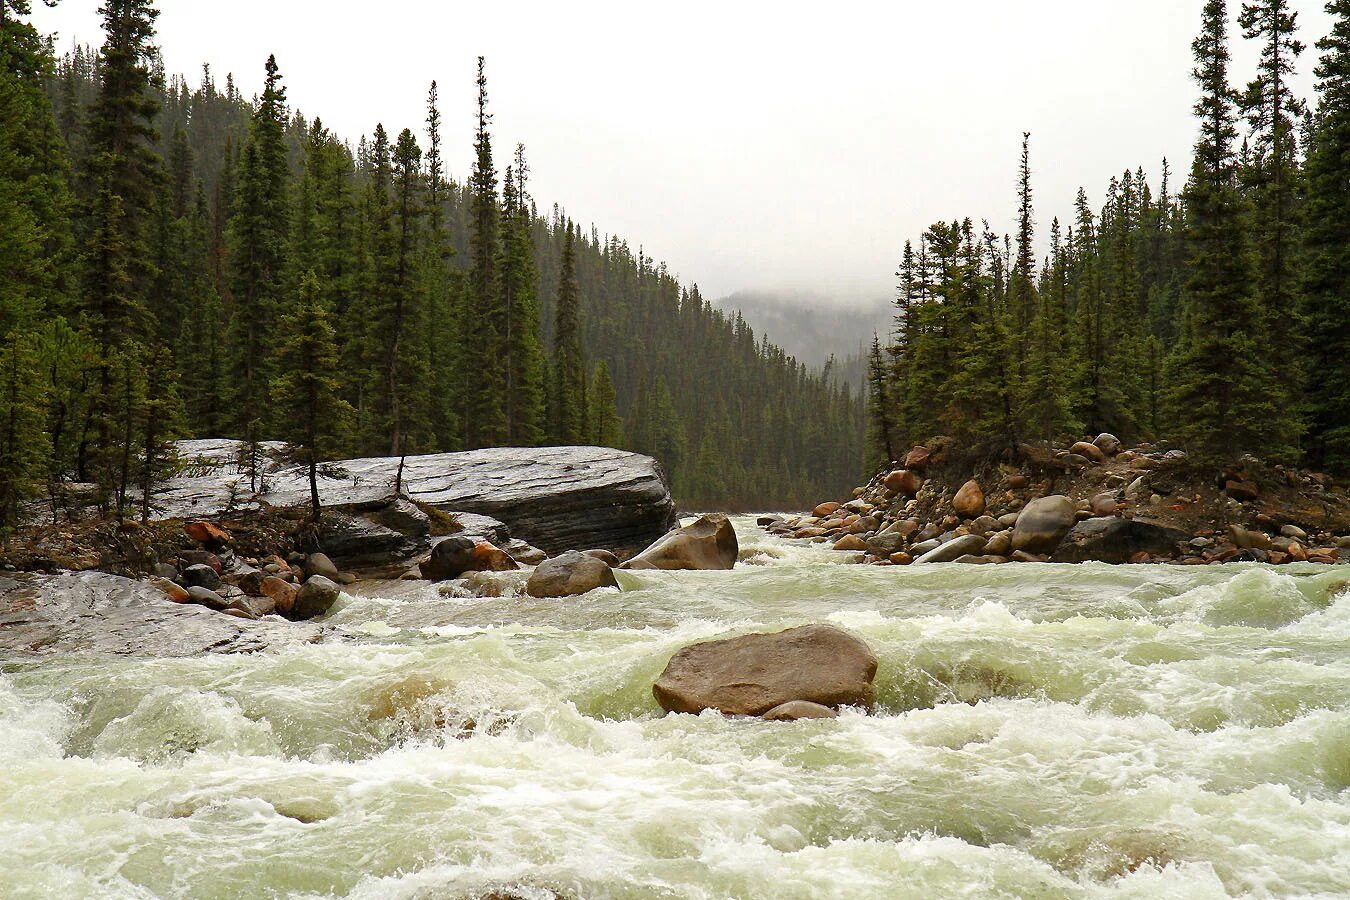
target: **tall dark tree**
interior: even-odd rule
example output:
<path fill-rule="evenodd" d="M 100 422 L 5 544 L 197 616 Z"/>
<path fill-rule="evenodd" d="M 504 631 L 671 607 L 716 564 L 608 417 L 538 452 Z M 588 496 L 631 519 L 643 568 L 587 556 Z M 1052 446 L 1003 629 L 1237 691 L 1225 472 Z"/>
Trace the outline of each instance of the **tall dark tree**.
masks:
<path fill-rule="evenodd" d="M 580 339 L 580 318 L 574 231 L 570 222 L 566 224 L 554 325 L 552 426 L 554 442 L 565 445 L 580 444 L 585 438 L 585 387 L 586 369 Z"/>
<path fill-rule="evenodd" d="M 504 411 L 507 425 L 506 443 L 513 446 L 533 446 L 542 442 L 544 418 L 543 373 L 544 364 L 539 341 L 539 315 L 535 286 L 538 279 L 534 256 L 530 202 L 526 189 L 528 174 L 523 145 L 517 145 L 513 167 L 508 167 L 504 184 L 501 225 L 502 247 L 499 264 L 501 299 L 505 327 L 502 337 L 505 377 Z"/>
<path fill-rule="evenodd" d="M 1247 451 L 1287 458 L 1296 435 L 1289 408 L 1265 353 L 1265 318 L 1254 293 L 1253 260 L 1246 224 L 1246 212 L 1237 182 L 1235 94 L 1229 82 L 1226 3 L 1222 0 L 1206 0 L 1201 33 L 1192 44 L 1196 62 L 1194 77 L 1202 93 L 1194 108 L 1201 127 L 1191 174 L 1184 196 L 1190 272 L 1184 290 L 1184 323 L 1180 343 L 1169 364 L 1171 434 L 1200 458 L 1225 461 Z"/>
<path fill-rule="evenodd" d="M 467 390 L 464 428 L 466 443 L 471 448 L 501 444 L 506 438 L 506 419 L 504 409 L 504 379 L 498 363 L 506 321 L 501 302 L 498 262 L 499 246 L 499 218 L 496 171 L 492 153 L 484 57 L 479 57 L 477 81 L 478 94 L 474 165 L 470 183 L 471 234 L 470 307 L 463 323 L 471 382 Z"/>
<path fill-rule="evenodd" d="M 270 357 L 275 318 L 281 305 L 288 244 L 288 184 L 286 91 L 274 55 L 265 64 L 266 78 L 260 101 L 253 113 L 248 138 L 241 157 L 229 230 L 230 246 L 233 332 L 230 347 L 236 433 L 250 445 L 261 439 L 269 402 Z"/>
<path fill-rule="evenodd" d="M 1316 70 L 1320 95 L 1306 164 L 1307 212 L 1304 237 L 1305 267 L 1303 307 L 1313 340 L 1309 342 L 1309 450 L 1311 463 L 1339 472 L 1350 473 L 1350 0 L 1332 0 L 1325 7 L 1334 20 L 1331 32 L 1316 45 L 1321 54 Z"/>
<path fill-rule="evenodd" d="M 352 408 L 340 395 L 340 364 L 332 312 L 322 298 L 317 278 L 310 272 L 302 280 L 299 297 L 279 324 L 287 338 L 278 350 L 278 373 L 271 388 L 277 402 L 275 413 L 277 431 L 287 442 L 285 456 L 305 468 L 309 482 L 312 520 L 318 521 L 321 510 L 317 481 L 321 462 L 333 459 L 345 442 L 345 429 L 350 425 Z"/>
<path fill-rule="evenodd" d="M 1238 20 L 1245 38 L 1259 42 L 1261 48 L 1257 75 L 1242 96 L 1242 108 L 1253 135 L 1252 158 L 1246 172 L 1253 204 L 1253 235 L 1256 257 L 1256 290 L 1263 309 L 1267 339 L 1265 351 L 1273 363 L 1275 376 L 1293 400 L 1302 383 L 1304 323 L 1299 320 L 1303 309 L 1299 300 L 1297 263 L 1299 251 L 1301 176 L 1298 165 L 1297 128 L 1305 113 L 1304 105 L 1290 88 L 1297 60 L 1305 46 L 1295 38 L 1298 14 L 1289 10 L 1289 0 L 1256 0 L 1244 3 Z"/>

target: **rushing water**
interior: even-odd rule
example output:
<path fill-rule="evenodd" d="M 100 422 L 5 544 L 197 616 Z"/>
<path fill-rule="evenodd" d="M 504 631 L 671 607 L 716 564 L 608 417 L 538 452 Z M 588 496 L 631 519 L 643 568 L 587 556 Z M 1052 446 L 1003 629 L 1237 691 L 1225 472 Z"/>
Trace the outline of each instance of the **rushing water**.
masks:
<path fill-rule="evenodd" d="M 731 573 L 621 573 L 625 589 L 564 601 L 443 596 L 433 585 L 397 582 L 347 598 L 331 617 L 349 640 L 252 656 L 151 660 L 62 659 L 0 664 L 0 897 L 259 897 L 462 898 L 495 884 L 545 886 L 579 898 L 1189 897 L 1350 896 L 1350 568 L 961 566 L 886 568 L 841 565 L 846 555 L 766 537 L 739 520 L 744 563 Z M 715 635 L 828 621 L 861 633 L 879 655 L 876 714 L 791 723 L 660 715 L 649 687 L 676 648 Z"/>

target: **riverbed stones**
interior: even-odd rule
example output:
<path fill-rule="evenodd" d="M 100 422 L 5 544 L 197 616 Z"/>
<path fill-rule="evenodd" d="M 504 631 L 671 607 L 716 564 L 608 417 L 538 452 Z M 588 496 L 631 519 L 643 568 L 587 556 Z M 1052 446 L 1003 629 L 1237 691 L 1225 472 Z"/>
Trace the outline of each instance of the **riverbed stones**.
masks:
<path fill-rule="evenodd" d="M 1114 516 L 1119 508 L 1114 493 L 1104 492 L 1094 495 L 1089 502 L 1089 507 L 1093 516 L 1100 517 Z"/>
<path fill-rule="evenodd" d="M 577 551 L 570 551 L 539 563 L 527 581 L 526 592 L 531 596 L 539 598 L 556 598 L 582 595 L 602 587 L 618 587 L 618 583 L 610 566 L 604 561 Z"/>
<path fill-rule="evenodd" d="M 200 520 L 187 522 L 184 527 L 185 533 L 193 540 L 210 547 L 220 547 L 229 543 L 232 539 L 230 533 L 223 528 L 211 522 Z"/>
<path fill-rule="evenodd" d="M 215 611 L 221 611 L 227 608 L 229 603 L 215 591 L 199 585 L 194 585 L 187 588 L 187 598 L 185 602 L 202 606 Z"/>
<path fill-rule="evenodd" d="M 986 539 L 978 535 L 969 534 L 956 537 L 926 552 L 914 560 L 914 564 L 924 564 L 952 562 L 964 556 L 982 554 L 986 545 Z"/>
<path fill-rule="evenodd" d="M 907 454 L 904 463 L 906 469 L 922 472 L 928 467 L 931 459 L 931 452 L 927 447 L 921 446 L 914 446 Z"/>
<path fill-rule="evenodd" d="M 1178 544 L 1186 539 L 1186 533 L 1163 525 L 1140 519 L 1125 519 L 1112 516 L 1091 518 L 1078 523 L 1057 546 L 1050 558 L 1050 562 L 1077 563 L 1092 561 L 1116 564 L 1129 563 L 1140 554 L 1152 557 L 1170 557 L 1176 555 Z"/>
<path fill-rule="evenodd" d="M 890 472 L 883 481 L 885 487 L 897 494 L 911 498 L 917 494 L 921 486 L 921 480 L 916 471 L 908 469 L 901 469 Z"/>
<path fill-rule="evenodd" d="M 260 588 L 260 594 L 274 602 L 274 610 L 279 614 L 288 618 L 292 617 L 299 588 L 295 585 L 276 576 L 269 576 L 262 581 Z"/>
<path fill-rule="evenodd" d="M 1096 463 L 1101 463 L 1105 462 L 1107 457 L 1105 452 L 1095 444 L 1084 441 L 1080 441 L 1073 444 L 1070 449 L 1070 453 L 1078 455 L 1086 459 Z"/>
<path fill-rule="evenodd" d="M 180 578 L 186 588 L 201 587 L 213 591 L 220 587 L 222 581 L 217 571 L 207 564 L 194 564 L 183 569 Z"/>
<path fill-rule="evenodd" d="M 1101 433 L 1094 439 L 1093 443 L 1097 447 L 1104 453 L 1109 456 L 1114 456 L 1122 452 L 1123 446 L 1121 441 L 1114 435 L 1110 433 Z"/>
<path fill-rule="evenodd" d="M 470 570 L 480 572 L 495 572 L 514 571 L 519 568 L 518 563 L 504 550 L 487 541 L 477 541 L 474 546 Z"/>
<path fill-rule="evenodd" d="M 340 574 L 337 567 L 326 553 L 316 552 L 308 555 L 303 563 L 305 574 L 309 576 L 318 575 L 336 581 Z"/>
<path fill-rule="evenodd" d="M 868 549 L 868 545 L 866 541 L 857 534 L 847 534 L 841 538 L 833 545 L 833 549 L 840 551 L 859 552 L 863 552 Z"/>
<path fill-rule="evenodd" d="M 956 513 L 966 519 L 974 519 L 984 514 L 986 502 L 985 496 L 978 481 L 972 479 L 964 483 L 954 496 L 952 500 L 952 506 Z"/>
<path fill-rule="evenodd" d="M 652 689 L 657 702 L 668 712 L 697 714 L 709 708 L 726 714 L 759 716 L 792 701 L 805 701 L 833 709 L 843 706 L 871 707 L 878 659 L 864 641 L 850 633 L 830 625 L 809 625 L 769 634 L 753 634 L 695 644 L 682 649 L 673 656 Z"/>
<path fill-rule="evenodd" d="M 342 589 L 333 580 L 321 575 L 313 575 L 308 578 L 298 591 L 289 617 L 298 621 L 308 620 L 327 614 L 338 599 Z"/>
<path fill-rule="evenodd" d="M 458 536 L 451 536 L 440 541 L 432 548 L 429 558 L 420 565 L 423 578 L 432 581 L 454 580 L 473 567 L 475 542 L 469 538 Z"/>
<path fill-rule="evenodd" d="M 1035 554 L 1051 554 L 1076 523 L 1076 507 L 1068 497 L 1061 495 L 1052 495 L 1034 500 L 1019 513 L 1012 537 L 1012 550 Z"/>
<path fill-rule="evenodd" d="M 775 707 L 762 715 L 763 719 L 767 721 L 786 722 L 814 719 L 830 719 L 839 717 L 837 710 L 820 704 L 802 700 L 793 700 Z"/>
<path fill-rule="evenodd" d="M 829 516 L 835 512 L 842 508 L 842 504 L 834 501 L 829 501 L 820 504 L 814 508 L 812 515 L 817 518 L 823 518 Z"/>
<path fill-rule="evenodd" d="M 670 532 L 623 565 L 626 569 L 699 570 L 728 570 L 733 568 L 738 558 L 739 547 L 734 528 L 726 515 L 710 514 L 700 517 L 692 523 Z"/>

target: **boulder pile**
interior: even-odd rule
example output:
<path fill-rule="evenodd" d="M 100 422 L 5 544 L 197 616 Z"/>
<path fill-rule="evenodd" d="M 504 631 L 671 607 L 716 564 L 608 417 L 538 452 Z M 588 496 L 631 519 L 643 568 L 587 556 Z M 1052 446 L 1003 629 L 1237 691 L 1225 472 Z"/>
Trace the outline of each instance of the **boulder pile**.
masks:
<path fill-rule="evenodd" d="M 941 437 L 909 450 L 902 463 L 884 469 L 846 501 L 820 503 L 809 515 L 765 517 L 759 524 L 775 535 L 824 543 L 879 566 L 941 563 L 1076 562 L 1212 564 L 1232 561 L 1333 563 L 1350 559 L 1350 499 L 1325 476 L 1244 458 L 1239 465 L 1217 472 L 1192 465 L 1183 450 L 1145 443 L 1128 449 L 1115 435 L 1105 433 L 1064 446 L 1026 445 L 973 473 L 949 440 Z"/>

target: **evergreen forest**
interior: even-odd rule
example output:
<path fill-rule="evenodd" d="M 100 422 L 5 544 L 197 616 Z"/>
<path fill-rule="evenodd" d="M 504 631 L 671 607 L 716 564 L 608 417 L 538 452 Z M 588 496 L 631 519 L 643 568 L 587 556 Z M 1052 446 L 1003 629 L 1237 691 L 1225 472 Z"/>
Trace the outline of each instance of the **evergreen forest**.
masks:
<path fill-rule="evenodd" d="M 1164 439 L 1203 463 L 1224 464 L 1247 454 L 1343 474 L 1350 472 L 1350 0 L 1326 2 L 1334 29 L 1315 44 L 1317 97 L 1296 97 L 1290 79 L 1305 49 L 1289 0 L 1249 0 L 1236 13 L 1241 38 L 1260 52 L 1255 75 L 1245 86 L 1230 73 L 1229 11 L 1224 0 L 1207 0 L 1193 48 L 1197 139 L 1189 171 L 1183 178 L 1165 159 L 1152 175 L 1140 167 L 1110 178 L 1100 207 L 1080 188 L 1072 214 L 1048 223 L 1048 254 L 1039 256 L 1032 181 L 1031 136 L 1025 134 L 1016 189 L 1019 202 L 1015 234 L 1003 235 L 967 216 L 936 223 L 903 245 L 892 334 L 873 342 L 868 361 L 869 434 L 867 456 L 874 463 L 902 456 L 910 443 L 941 432 L 997 453 L 1032 443 L 1109 431 L 1126 440 Z"/>
<path fill-rule="evenodd" d="M 284 440 L 299 463 L 366 455 L 399 455 L 503 446 L 594 444 L 644 452 L 662 460 L 683 508 L 737 509 L 802 506 L 848 489 L 861 470 L 866 418 L 863 395 L 828 371 L 809 368 L 754 334 L 739 314 L 728 315 L 624 238 L 583 228 L 556 205 L 541 210 L 531 195 L 527 149 L 495 147 L 485 63 L 477 64 L 477 118 L 461 147 L 444 142 L 437 84 L 428 85 L 423 122 L 381 124 L 356 139 L 334 133 L 293 106 L 278 57 L 264 59 L 246 88 L 205 68 L 191 80 L 163 71 L 153 0 L 106 0 L 100 8 L 107 42 L 57 56 L 51 41 L 30 25 L 31 0 L 0 0 L 0 526 L 13 524 L 37 501 L 55 517 L 93 507 L 106 516 L 151 515 L 156 485 L 175 470 L 174 440 L 226 436 L 243 441 L 244 466 L 257 473 L 263 441 Z"/>

